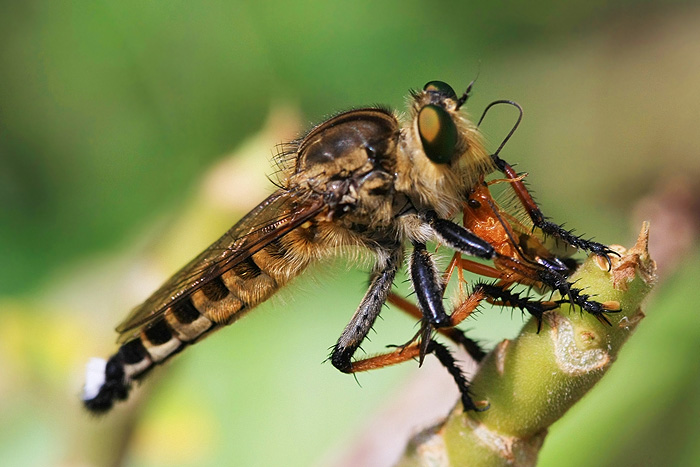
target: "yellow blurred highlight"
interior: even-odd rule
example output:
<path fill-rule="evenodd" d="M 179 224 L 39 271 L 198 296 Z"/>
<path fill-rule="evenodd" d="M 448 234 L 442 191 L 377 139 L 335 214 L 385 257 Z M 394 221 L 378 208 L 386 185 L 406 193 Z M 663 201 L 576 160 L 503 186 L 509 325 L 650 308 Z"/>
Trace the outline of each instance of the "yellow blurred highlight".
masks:
<path fill-rule="evenodd" d="M 82 343 L 86 342 L 85 329 L 71 320 L 64 319 L 70 314 L 63 310 L 51 310 L 56 312 L 48 313 L 41 311 L 47 309 L 47 305 L 34 305 L 6 299 L 0 305 L 3 317 L 3 324 L 0 328 L 0 352 L 2 364 L 0 370 L 4 387 L 9 384 L 19 383 L 28 379 L 35 379 L 53 386 L 61 386 L 66 382 L 66 377 L 80 360 L 85 358 L 88 349 Z"/>
<path fill-rule="evenodd" d="M 138 427 L 134 437 L 133 453 L 147 465 L 180 465 L 192 463 L 205 462 L 221 441 L 215 428 L 219 423 L 210 410 L 203 407 L 194 407 L 191 399 L 167 405 L 166 410 L 159 410 L 156 414 L 145 418 L 142 424 Z M 186 411 L 181 409 L 187 407 Z"/>

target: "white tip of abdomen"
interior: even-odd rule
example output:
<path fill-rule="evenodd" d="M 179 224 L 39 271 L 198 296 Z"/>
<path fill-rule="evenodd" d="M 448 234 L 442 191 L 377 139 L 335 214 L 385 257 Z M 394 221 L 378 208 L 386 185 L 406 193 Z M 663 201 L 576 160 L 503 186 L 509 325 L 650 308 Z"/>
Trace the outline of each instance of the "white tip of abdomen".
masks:
<path fill-rule="evenodd" d="M 100 390 L 105 383 L 106 379 L 106 368 L 107 362 L 105 359 L 97 358 L 91 358 L 86 365 L 86 372 L 85 383 L 83 391 L 82 399 L 86 401 L 94 399 L 98 394 Z"/>

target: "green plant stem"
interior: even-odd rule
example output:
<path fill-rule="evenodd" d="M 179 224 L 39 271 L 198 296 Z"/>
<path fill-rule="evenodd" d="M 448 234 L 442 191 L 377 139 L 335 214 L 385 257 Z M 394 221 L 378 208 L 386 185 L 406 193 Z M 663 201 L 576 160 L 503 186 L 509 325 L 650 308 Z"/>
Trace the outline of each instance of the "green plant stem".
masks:
<path fill-rule="evenodd" d="M 619 247 L 613 247 L 622 256 L 613 259 L 610 271 L 605 260 L 594 256 L 589 257 L 570 280 L 600 302 L 619 303 L 622 312 L 605 314 L 612 325 L 603 324 L 593 316 L 567 304 L 546 314 L 542 328 L 538 334 L 536 320 L 530 319 L 516 339 L 503 341 L 485 358 L 472 382 L 472 395 L 489 408 L 481 412 L 464 413 L 459 403 L 445 421 L 424 431 L 412 439 L 398 466 L 496 466 L 511 465 L 526 466 L 535 465 L 548 428 L 599 381 L 616 358 L 620 349 L 644 316 L 640 304 L 655 282 L 655 266 L 647 251 L 648 227 L 645 223 L 636 245 L 629 250 Z"/>

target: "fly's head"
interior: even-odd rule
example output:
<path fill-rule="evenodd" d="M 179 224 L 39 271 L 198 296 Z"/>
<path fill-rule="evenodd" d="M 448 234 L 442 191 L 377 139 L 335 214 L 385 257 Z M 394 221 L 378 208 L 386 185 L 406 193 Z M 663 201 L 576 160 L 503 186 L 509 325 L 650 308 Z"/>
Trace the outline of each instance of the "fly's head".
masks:
<path fill-rule="evenodd" d="M 381 109 L 360 109 L 343 113 L 330 119 L 314 128 L 301 141 L 298 148 L 295 170 L 290 183 L 322 197 L 329 207 L 332 218 L 344 217 L 350 223 L 386 226 L 392 222 L 392 203 L 394 192 L 397 141 L 399 137 L 398 123 L 392 113 Z"/>
<path fill-rule="evenodd" d="M 461 113 L 460 109 L 466 100 L 467 91 L 460 99 L 448 84 L 438 81 L 432 81 L 425 85 L 422 91 L 412 93 L 410 123 L 403 129 L 397 159 L 399 165 L 397 189 L 407 194 L 418 208 L 435 209 L 440 216 L 452 216 L 463 201 L 464 193 L 478 182 L 480 178 L 494 169 L 490 156 L 485 150 L 476 126 Z"/>

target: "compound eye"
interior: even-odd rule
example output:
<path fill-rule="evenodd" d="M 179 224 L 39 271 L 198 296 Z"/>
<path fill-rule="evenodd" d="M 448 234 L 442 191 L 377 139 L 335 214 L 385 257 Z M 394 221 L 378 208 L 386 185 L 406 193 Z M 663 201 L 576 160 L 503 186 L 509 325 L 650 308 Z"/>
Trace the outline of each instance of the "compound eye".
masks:
<path fill-rule="evenodd" d="M 475 209 L 479 209 L 481 208 L 481 204 L 478 200 L 470 198 L 467 202 L 470 208 Z"/>
<path fill-rule="evenodd" d="M 440 164 L 444 164 L 449 163 L 454 155 L 458 139 L 457 130 L 456 125 L 447 111 L 443 108 L 437 105 L 429 104 L 422 108 L 418 116 L 418 130 L 425 153 L 432 162 Z"/>
<path fill-rule="evenodd" d="M 441 94 L 448 98 L 456 99 L 456 94 L 452 87 L 446 83 L 441 81 L 431 81 L 424 86 L 423 90 L 427 92 L 433 92 Z"/>

